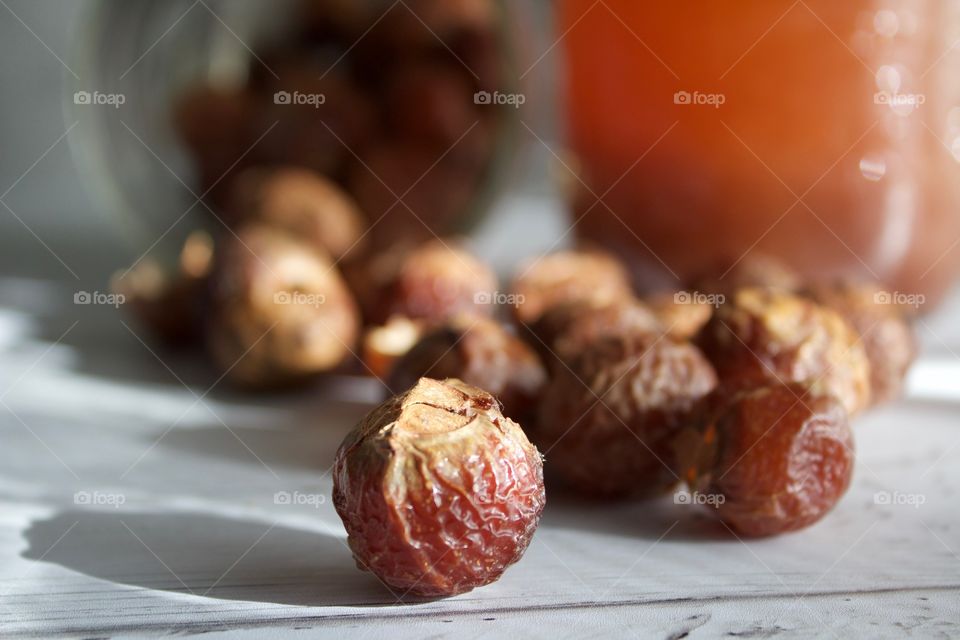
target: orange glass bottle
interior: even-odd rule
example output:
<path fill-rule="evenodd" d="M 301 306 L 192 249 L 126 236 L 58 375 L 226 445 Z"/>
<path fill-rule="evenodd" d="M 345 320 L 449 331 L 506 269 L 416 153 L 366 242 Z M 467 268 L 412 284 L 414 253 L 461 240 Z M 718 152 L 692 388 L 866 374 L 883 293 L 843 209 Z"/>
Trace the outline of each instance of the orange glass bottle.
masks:
<path fill-rule="evenodd" d="M 873 277 L 900 291 L 938 298 L 954 279 L 960 259 L 960 0 L 685 0 L 681 2 L 634 0 L 561 0 L 559 29 L 566 49 L 570 144 L 581 160 L 583 188 L 576 199 L 574 215 L 581 235 L 599 241 L 628 257 L 646 282 L 666 287 L 755 251 L 778 255 L 809 276 L 846 275 Z"/>

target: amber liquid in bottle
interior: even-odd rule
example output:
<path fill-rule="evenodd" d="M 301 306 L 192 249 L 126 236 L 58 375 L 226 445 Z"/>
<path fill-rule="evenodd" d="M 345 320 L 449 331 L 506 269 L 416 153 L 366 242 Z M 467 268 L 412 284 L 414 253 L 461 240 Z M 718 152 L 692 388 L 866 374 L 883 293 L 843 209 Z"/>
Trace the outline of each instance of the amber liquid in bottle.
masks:
<path fill-rule="evenodd" d="M 878 279 L 897 291 L 923 294 L 933 301 L 951 283 L 960 263 L 960 45 L 960 1 L 807 0 L 803 3 L 762 0 L 687 0 L 682 2 L 562 0 L 559 27 L 567 57 L 568 122 L 571 146 L 581 160 L 583 187 L 576 198 L 574 214 L 581 235 L 599 241 L 628 257 L 646 283 L 667 288 L 717 265 L 728 264 L 754 251 L 778 255 L 811 277 L 843 275 Z"/>

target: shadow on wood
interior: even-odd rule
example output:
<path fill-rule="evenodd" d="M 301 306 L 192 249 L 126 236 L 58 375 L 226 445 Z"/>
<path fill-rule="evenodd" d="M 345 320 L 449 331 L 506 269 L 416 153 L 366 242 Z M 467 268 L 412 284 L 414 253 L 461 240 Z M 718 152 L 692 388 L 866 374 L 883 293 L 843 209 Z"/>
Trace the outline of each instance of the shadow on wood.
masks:
<path fill-rule="evenodd" d="M 29 545 L 22 557 L 59 565 L 96 578 L 130 586 L 180 593 L 203 598 L 314 606 L 395 605 L 397 598 L 371 574 L 357 569 L 344 540 L 319 532 L 293 529 L 266 522 L 187 513 L 68 510 L 47 519 L 35 521 L 24 534 Z"/>
<path fill-rule="evenodd" d="M 584 531 L 620 537 L 634 538 L 657 541 L 663 538 L 672 541 L 684 541 L 697 543 L 716 542 L 727 542 L 738 544 L 737 539 L 710 513 L 709 509 L 698 505 L 676 504 L 672 496 L 642 501 L 597 501 L 581 498 L 559 489 L 549 494 L 542 526 L 554 529 Z"/>

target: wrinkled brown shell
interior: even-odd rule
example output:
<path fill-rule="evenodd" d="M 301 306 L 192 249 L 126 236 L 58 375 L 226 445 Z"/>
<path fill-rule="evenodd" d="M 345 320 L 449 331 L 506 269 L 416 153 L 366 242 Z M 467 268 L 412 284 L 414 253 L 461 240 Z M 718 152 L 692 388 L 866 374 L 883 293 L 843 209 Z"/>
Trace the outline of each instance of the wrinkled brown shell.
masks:
<path fill-rule="evenodd" d="M 505 414 L 527 429 L 535 418 L 536 408 L 542 390 L 547 381 L 547 375 L 537 354 L 520 339 L 494 320 L 475 316 L 461 316 L 440 327 L 427 333 L 408 353 L 397 361 L 388 385 L 396 391 L 411 388 L 420 377 L 442 378 L 457 378 L 487 391 L 503 404 Z"/>
<path fill-rule="evenodd" d="M 667 336 L 647 336 L 606 339 L 588 348 L 570 369 L 559 367 L 544 394 L 535 440 L 547 458 L 549 469 L 558 473 L 573 490 L 586 495 L 650 497 L 664 493 L 676 484 L 682 471 L 674 443 L 675 438 L 691 424 L 700 404 L 716 385 L 716 377 L 711 366 L 693 345 L 674 341 Z"/>
<path fill-rule="evenodd" d="M 739 397 L 715 423 L 716 457 L 713 463 L 700 474 L 696 487 L 704 494 L 724 497 L 717 507 L 719 517 L 743 536 L 768 536 L 803 528 L 819 520 L 835 506 L 850 484 L 854 463 L 853 438 L 847 415 L 842 405 L 834 397 L 814 394 L 798 383 L 761 388 Z"/>
<path fill-rule="evenodd" d="M 501 414 L 493 396 L 457 380 L 438 381 L 424 378 L 410 391 L 392 398 L 375 409 L 349 434 L 338 451 L 334 469 L 334 504 L 347 530 L 349 543 L 359 568 L 372 571 L 400 597 L 407 593 L 426 596 L 450 596 L 493 582 L 524 553 L 538 524 L 545 502 L 541 457 L 519 426 Z"/>
<path fill-rule="evenodd" d="M 769 385 L 773 382 L 805 382 L 817 393 L 835 395 L 852 416 L 867 408 L 870 402 L 870 366 L 858 335 L 840 315 L 807 299 L 775 289 L 748 288 L 740 290 L 718 310 L 700 336 L 700 344 L 717 371 L 721 385 L 728 395 Z"/>
<path fill-rule="evenodd" d="M 365 324 L 379 326 L 386 325 L 393 316 L 388 315 L 385 306 L 386 292 L 396 277 L 405 259 L 418 246 L 401 240 L 386 249 L 378 250 L 365 243 L 366 248 L 358 253 L 351 253 L 340 265 L 344 277 L 362 310 Z"/>
<path fill-rule="evenodd" d="M 585 302 L 566 304 L 553 307 L 543 314 L 537 322 L 526 328 L 529 341 L 540 353 L 545 362 L 552 362 L 556 359 L 569 363 L 576 359 L 591 345 L 605 338 L 639 334 L 659 335 L 662 331 L 661 325 L 651 310 L 637 299 L 630 298 L 598 305 Z"/>

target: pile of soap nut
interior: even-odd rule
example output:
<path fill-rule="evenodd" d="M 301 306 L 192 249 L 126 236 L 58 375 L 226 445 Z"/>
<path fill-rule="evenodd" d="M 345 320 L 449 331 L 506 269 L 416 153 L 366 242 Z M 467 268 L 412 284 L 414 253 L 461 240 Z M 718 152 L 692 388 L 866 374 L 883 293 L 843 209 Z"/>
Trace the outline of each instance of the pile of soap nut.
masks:
<path fill-rule="evenodd" d="M 598 249 L 567 250 L 531 259 L 502 291 L 494 271 L 455 237 L 437 238 L 409 248 L 400 245 L 369 260 L 349 263 L 342 277 L 328 254 L 271 220 L 284 218 L 267 207 L 256 221 L 220 238 L 215 247 L 193 238 L 184 249 L 180 273 L 160 297 L 146 298 L 131 286 L 128 303 L 148 325 L 200 339 L 230 380 L 250 389 L 277 388 L 308 381 L 326 372 L 350 371 L 379 376 L 395 394 L 411 389 L 420 378 L 459 379 L 494 396 L 548 458 L 548 472 L 573 491 L 606 498 L 649 497 L 668 493 L 682 480 L 704 495 L 723 496 L 716 513 L 743 534 L 768 535 L 807 526 L 825 514 L 845 491 L 852 472 L 853 448 L 848 420 L 868 408 L 896 397 L 916 349 L 907 311 L 887 300 L 878 284 L 804 284 L 786 268 L 767 258 L 745 258 L 721 280 L 704 278 L 682 291 L 639 296 L 619 259 Z M 320 217 L 345 211 L 342 193 L 327 206 L 320 197 L 312 210 Z M 145 274 L 139 267 L 126 278 L 128 286 Z M 288 199 L 264 200 L 281 210 Z"/>
<path fill-rule="evenodd" d="M 495 271 L 454 236 L 395 246 L 361 260 L 342 260 L 342 274 L 325 244 L 355 211 L 348 196 L 326 181 L 283 169 L 244 186 L 251 194 L 249 220 L 215 241 L 197 233 L 186 241 L 176 273 L 162 274 L 145 261 L 116 283 L 144 324 L 166 339 L 203 345 L 230 381 L 250 389 L 283 388 L 335 371 L 365 372 L 380 377 L 395 396 L 369 414 L 338 453 L 334 498 L 359 563 L 395 586 L 432 596 L 456 593 L 490 582 L 522 555 L 538 522 L 545 496 L 540 451 L 546 456 L 547 477 L 574 492 L 605 499 L 650 498 L 670 493 L 682 482 L 728 526 L 746 536 L 772 535 L 808 526 L 830 511 L 850 485 L 854 458 L 850 417 L 897 395 L 916 348 L 907 313 L 875 284 L 806 284 L 769 259 L 746 258 L 719 279 L 704 278 L 681 291 L 640 296 L 633 290 L 627 269 L 615 256 L 591 247 L 532 258 L 502 292 Z M 475 535 L 468 550 L 431 546 L 450 564 L 448 572 L 416 573 L 424 540 L 449 541 L 449 531 Z M 416 518 L 417 528 L 369 528 L 393 512 Z M 420 500 L 442 508 L 434 516 Z M 385 545 L 396 553 L 376 554 Z"/>
<path fill-rule="evenodd" d="M 498 318 L 489 305 L 492 273 L 450 238 L 431 242 L 407 255 L 377 299 L 385 326 L 368 330 L 367 351 L 397 394 L 372 411 L 344 441 L 336 460 L 334 502 L 344 522 L 359 567 L 373 571 L 389 586 L 424 595 L 449 595 L 490 583 L 522 555 L 538 522 L 545 495 L 539 452 L 544 455 L 548 481 L 593 499 L 648 499 L 666 495 L 685 482 L 691 502 L 708 506 L 738 535 L 769 536 L 807 527 L 831 510 L 849 487 L 855 457 L 850 419 L 868 408 L 896 397 L 916 349 L 908 314 L 876 285 L 845 283 L 804 285 L 789 269 L 768 258 L 750 257 L 678 292 L 637 297 L 623 264 L 599 250 L 564 251 L 534 259 L 520 268 L 503 300 L 513 303 Z"/>

